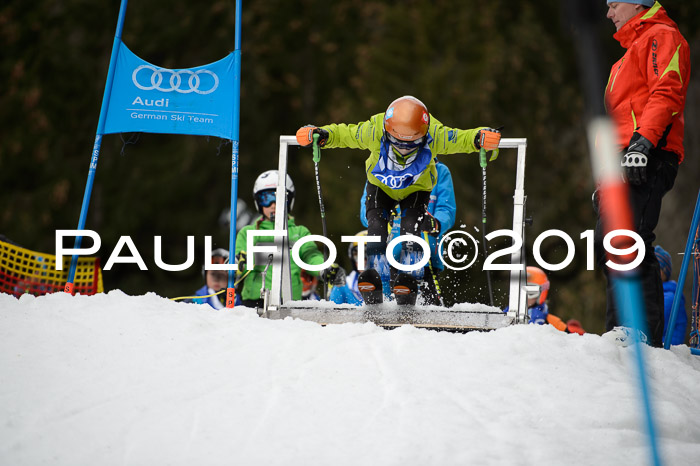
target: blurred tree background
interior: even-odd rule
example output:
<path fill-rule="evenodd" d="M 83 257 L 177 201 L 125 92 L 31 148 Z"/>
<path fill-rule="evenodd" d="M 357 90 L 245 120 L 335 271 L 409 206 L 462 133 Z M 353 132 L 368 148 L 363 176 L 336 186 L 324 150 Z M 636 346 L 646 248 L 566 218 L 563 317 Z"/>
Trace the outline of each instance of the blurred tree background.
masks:
<path fill-rule="evenodd" d="M 571 28 L 564 19 L 560 0 L 470 2 L 430 1 L 271 0 L 243 3 L 239 196 L 252 206 L 252 184 L 259 172 L 277 167 L 279 137 L 306 123 L 357 122 L 383 110 L 396 97 L 407 94 L 418 96 L 444 124 L 455 127 L 504 126 L 504 136 L 528 138 L 526 182 L 527 213 L 534 221 L 525 231 L 530 261 L 533 240 L 546 229 L 562 229 L 574 239 L 578 251 L 573 265 L 551 274 L 550 306 L 556 315 L 579 318 L 588 331 L 603 332 L 604 280 L 601 271 L 585 271 L 585 243 L 578 236 L 596 224 L 590 201 L 593 186 L 584 125 L 584 107 Z M 56 229 L 76 229 L 119 9 L 119 0 L 7 1 L 0 7 L 1 73 L 6 83 L 0 96 L 0 206 L 0 233 L 28 248 L 53 253 Z M 132 295 L 151 291 L 170 297 L 188 294 L 200 286 L 204 236 L 212 236 L 216 247 L 228 247 L 228 230 L 217 221 L 230 199 L 230 143 L 213 138 L 147 134 L 104 137 L 86 227 L 101 234 L 103 265 L 121 235 L 130 235 L 150 270 L 118 264 L 104 273 L 106 289 L 120 289 Z M 122 41 L 141 58 L 165 68 L 188 68 L 219 60 L 234 48 L 235 0 L 131 2 L 127 11 Z M 672 255 L 677 275 L 696 197 L 700 167 L 700 78 L 693 74 L 686 109 L 686 156 L 673 191 L 666 196 L 657 239 Z M 339 238 L 363 229 L 358 218 L 366 154 L 347 150 L 324 151 L 320 166 L 330 238 L 336 243 L 342 265 L 350 267 Z M 480 240 L 481 172 L 476 155 L 442 156 L 453 173 L 458 204 L 456 228 L 466 229 Z M 488 230 L 512 227 L 516 153 L 505 149 L 488 170 Z M 294 216 L 315 233 L 322 232 L 310 150 L 296 149 L 290 153 L 290 174 L 297 188 Z M 486 282 L 479 260 L 469 271 L 446 273 L 443 286 L 449 302 L 487 302 Z M 700 64 L 700 0 L 662 2 L 690 43 L 693 65 Z M 155 235 L 163 236 L 165 262 L 180 263 L 186 258 L 186 236 L 195 235 L 197 265 L 180 273 L 163 272 L 154 265 L 153 244 Z M 604 73 L 622 54 L 603 0 L 598 0 Z M 543 243 L 543 256 L 551 262 L 561 261 L 566 252 L 562 242 L 553 238 Z M 499 272 L 494 275 L 497 305 L 507 305 L 507 276 Z M 492 252 L 507 244 L 496 240 Z"/>

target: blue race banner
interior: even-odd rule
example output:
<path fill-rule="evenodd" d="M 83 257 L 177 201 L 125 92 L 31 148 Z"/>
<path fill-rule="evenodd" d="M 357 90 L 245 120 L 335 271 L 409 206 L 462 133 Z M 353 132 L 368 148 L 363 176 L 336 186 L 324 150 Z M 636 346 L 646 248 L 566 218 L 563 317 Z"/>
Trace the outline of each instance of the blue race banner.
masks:
<path fill-rule="evenodd" d="M 235 54 L 231 53 L 222 60 L 195 68 L 172 70 L 153 65 L 139 58 L 124 45 L 120 43 L 112 90 L 108 105 L 104 134 L 127 132 L 141 132 L 214 136 L 232 140 L 233 106 L 235 83 L 239 78 L 235 72 Z"/>

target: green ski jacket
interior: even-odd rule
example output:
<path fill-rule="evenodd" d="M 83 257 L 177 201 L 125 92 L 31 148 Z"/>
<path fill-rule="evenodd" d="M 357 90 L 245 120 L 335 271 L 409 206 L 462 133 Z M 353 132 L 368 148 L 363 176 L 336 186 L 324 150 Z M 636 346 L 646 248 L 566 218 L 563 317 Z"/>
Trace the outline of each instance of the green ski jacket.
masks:
<path fill-rule="evenodd" d="M 244 280 L 241 295 L 241 300 L 259 300 L 262 287 L 262 273 L 267 263 L 260 263 L 256 262 L 254 268 Z M 260 217 L 253 224 L 243 227 L 238 233 L 236 239 L 236 257 L 242 251 L 247 250 L 247 244 L 248 232 L 252 230 L 274 230 L 274 223 L 268 220 L 264 220 Z M 300 248 L 300 257 L 308 264 L 317 265 L 324 262 L 323 255 L 314 242 L 310 240 Z M 287 233 L 290 247 L 301 238 L 311 234 L 307 227 L 295 224 L 293 217 L 289 216 Z M 293 296 L 293 300 L 301 300 L 302 296 L 301 268 L 291 258 L 291 277 Z M 275 238 L 271 236 L 259 236 L 254 239 L 254 245 L 262 243 L 273 244 Z M 272 270 L 270 266 L 266 275 L 266 289 L 270 289 L 272 282 Z M 317 276 L 319 272 L 307 271 L 312 275 Z M 247 261 L 251 260 L 250 253 Z"/>

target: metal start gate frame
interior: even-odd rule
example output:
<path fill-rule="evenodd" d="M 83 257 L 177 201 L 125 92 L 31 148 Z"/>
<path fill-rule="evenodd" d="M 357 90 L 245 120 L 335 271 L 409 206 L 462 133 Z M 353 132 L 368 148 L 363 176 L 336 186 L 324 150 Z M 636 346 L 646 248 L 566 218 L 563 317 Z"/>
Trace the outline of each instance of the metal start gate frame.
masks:
<path fill-rule="evenodd" d="M 510 270 L 508 312 L 505 316 L 514 323 L 526 323 L 528 319 L 526 300 L 527 292 L 525 267 L 522 261 L 525 244 L 525 214 L 526 196 L 524 190 L 527 138 L 502 138 L 499 144 L 499 149 L 517 149 L 517 160 L 515 186 L 513 198 L 513 214 L 512 231 L 522 239 L 522 246 L 511 253 L 510 264 L 522 266 Z M 290 244 L 287 236 L 275 237 L 275 247 L 278 254 L 281 250 L 281 260 L 275 260 L 272 264 L 272 281 L 271 290 L 265 290 L 263 316 L 270 316 L 279 314 L 287 302 L 292 300 L 291 272 L 290 263 Z M 287 230 L 287 201 L 286 178 L 288 162 L 288 147 L 299 145 L 295 136 L 281 135 L 280 142 L 278 170 L 280 174 L 276 194 L 278 213 L 275 218 L 275 230 Z"/>

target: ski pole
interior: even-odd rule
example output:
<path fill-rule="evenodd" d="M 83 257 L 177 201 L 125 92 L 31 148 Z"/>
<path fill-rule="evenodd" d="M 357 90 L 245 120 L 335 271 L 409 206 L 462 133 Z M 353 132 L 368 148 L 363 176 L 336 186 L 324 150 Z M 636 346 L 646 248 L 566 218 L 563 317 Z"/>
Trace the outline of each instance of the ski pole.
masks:
<path fill-rule="evenodd" d="M 263 317 L 268 309 L 268 304 L 270 296 L 270 291 L 266 287 L 266 279 L 268 270 L 273 260 L 273 254 L 269 254 L 267 263 L 265 267 L 262 272 L 262 287 L 260 293 L 260 297 L 263 301 Z"/>
<path fill-rule="evenodd" d="M 487 151 L 481 146 L 480 153 L 480 165 L 482 169 L 482 241 L 482 245 L 485 259 L 487 257 L 486 238 L 486 190 L 487 180 L 486 176 L 487 156 Z M 490 270 L 486 270 L 487 281 L 490 305 L 494 307 L 494 303 L 491 280 Z"/>
<path fill-rule="evenodd" d="M 322 224 L 323 237 L 327 237 L 327 228 L 325 216 L 325 210 L 323 201 L 319 170 L 319 163 L 321 158 L 320 149 L 318 144 L 319 134 L 313 134 L 313 159 L 315 166 L 315 175 Z M 327 300 L 328 294 L 328 285 L 326 281 L 324 281 L 323 290 L 323 298 Z M 324 262 L 328 255 L 326 246 L 324 244 Z"/>
<path fill-rule="evenodd" d="M 432 258 L 428 262 L 429 269 L 431 274 L 437 295 L 438 300 L 440 306 L 444 305 L 439 284 L 435 273 L 432 264 Z M 429 244 L 428 233 L 424 231 L 423 233 L 425 242 Z"/>

